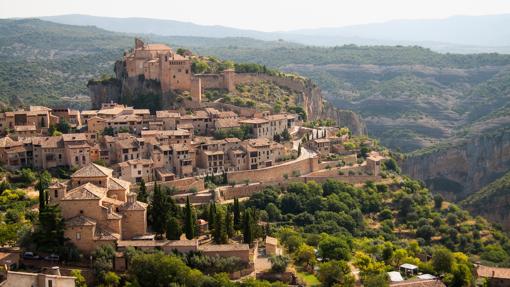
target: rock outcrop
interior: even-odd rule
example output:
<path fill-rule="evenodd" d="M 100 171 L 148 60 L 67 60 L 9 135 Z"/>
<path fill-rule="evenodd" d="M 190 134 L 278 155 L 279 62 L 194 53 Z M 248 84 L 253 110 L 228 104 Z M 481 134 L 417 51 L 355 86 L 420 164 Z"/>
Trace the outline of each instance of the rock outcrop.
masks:
<path fill-rule="evenodd" d="M 425 183 L 433 192 L 440 193 L 448 199 L 454 201 L 459 201 L 474 193 L 503 175 L 510 170 L 510 129 L 506 128 L 475 136 L 461 142 L 419 154 L 411 154 L 401 163 L 403 172 L 412 177 L 423 180 Z"/>

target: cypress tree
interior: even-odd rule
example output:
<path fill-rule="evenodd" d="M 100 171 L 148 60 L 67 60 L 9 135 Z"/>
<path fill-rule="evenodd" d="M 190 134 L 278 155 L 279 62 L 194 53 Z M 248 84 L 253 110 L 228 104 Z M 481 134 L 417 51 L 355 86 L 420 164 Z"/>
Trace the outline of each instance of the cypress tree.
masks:
<path fill-rule="evenodd" d="M 248 211 L 250 210 L 245 210 L 243 217 L 243 242 L 247 244 L 251 244 L 253 240 L 253 225 L 251 212 Z"/>
<path fill-rule="evenodd" d="M 302 147 L 301 142 L 299 142 L 298 147 L 298 157 L 301 156 L 301 149 Z"/>
<path fill-rule="evenodd" d="M 215 220 L 216 214 L 216 208 L 215 203 L 211 203 L 209 206 L 209 213 L 208 220 L 208 224 L 210 228 L 214 228 L 215 227 L 215 223 L 216 219 Z"/>
<path fill-rule="evenodd" d="M 182 233 L 182 230 L 179 222 L 176 217 L 172 216 L 171 216 L 168 221 L 166 232 L 166 238 L 170 240 L 179 240 Z"/>
<path fill-rule="evenodd" d="M 192 207 L 190 203 L 189 196 L 188 196 L 186 200 L 185 214 L 185 218 L 184 229 L 186 236 L 186 238 L 190 240 L 194 238 L 194 230 L 195 232 L 193 217 L 193 212 Z"/>
<path fill-rule="evenodd" d="M 241 219 L 239 202 L 238 198 L 234 198 L 233 214 L 234 216 L 233 220 L 234 222 L 234 227 L 236 230 L 240 230 L 241 226 Z"/>
<path fill-rule="evenodd" d="M 215 243 L 220 244 L 224 244 L 228 242 L 228 238 L 225 226 L 225 213 L 223 208 L 219 207 L 216 212 L 214 228 L 213 237 Z"/>
<path fill-rule="evenodd" d="M 46 207 L 47 203 L 47 196 L 45 190 L 49 187 L 51 180 L 51 175 L 46 171 L 42 172 L 38 172 L 38 180 L 36 184 L 36 189 L 38 190 L 39 196 L 39 210 L 41 211 Z"/>
<path fill-rule="evenodd" d="M 228 206 L 225 218 L 225 226 L 226 232 L 228 237 L 231 238 L 234 236 L 234 226 L 232 212 L 230 206 Z"/>
<path fill-rule="evenodd" d="M 146 185 L 144 180 L 142 177 L 140 184 L 139 190 L 137 198 L 139 201 L 147 203 L 148 197 L 148 195 Z"/>
<path fill-rule="evenodd" d="M 150 209 L 150 213 L 152 222 L 152 229 L 156 234 L 157 236 L 165 233 L 170 213 L 169 214 L 168 198 L 166 194 L 162 192 L 160 186 L 155 183 L 154 188 Z"/>

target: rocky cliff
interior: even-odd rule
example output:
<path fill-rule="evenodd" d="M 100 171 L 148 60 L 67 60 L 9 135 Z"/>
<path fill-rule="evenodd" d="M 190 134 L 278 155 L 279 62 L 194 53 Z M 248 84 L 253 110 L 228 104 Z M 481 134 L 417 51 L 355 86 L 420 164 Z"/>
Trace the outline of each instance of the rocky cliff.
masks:
<path fill-rule="evenodd" d="M 87 85 L 93 108 L 97 109 L 101 107 L 101 103 L 108 102 L 115 102 L 137 107 L 149 108 L 152 112 L 163 107 L 163 100 L 173 95 L 163 95 L 159 81 L 145 79 L 143 76 L 137 77 L 127 77 L 127 73 L 124 61 L 117 61 L 114 66 L 115 78 L 111 78 L 99 80 L 91 80 Z"/>
<path fill-rule="evenodd" d="M 504 230 L 510 231 L 510 171 L 503 176 L 477 192 L 471 195 L 460 203 L 462 206 L 470 211 L 472 214 L 484 216 L 491 221 L 500 224 Z"/>
<path fill-rule="evenodd" d="M 461 141 L 445 145 L 426 152 L 411 154 L 401 163 L 403 171 L 410 176 L 416 178 L 423 180 L 430 189 L 435 192 L 440 193 L 450 200 L 455 201 L 459 201 L 476 192 L 488 184 L 492 182 L 510 170 L 510 128 L 503 128 L 488 133 L 477 135 Z"/>

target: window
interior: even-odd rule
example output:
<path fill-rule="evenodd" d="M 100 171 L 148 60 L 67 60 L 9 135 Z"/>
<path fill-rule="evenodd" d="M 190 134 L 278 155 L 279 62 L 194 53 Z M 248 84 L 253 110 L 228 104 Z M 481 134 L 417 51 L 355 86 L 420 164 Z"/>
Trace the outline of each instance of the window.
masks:
<path fill-rule="evenodd" d="M 56 189 L 54 192 L 54 197 L 57 198 L 58 196 L 58 192 Z"/>
<path fill-rule="evenodd" d="M 48 287 L 53 287 L 53 281 L 52 280 L 48 280 Z"/>
<path fill-rule="evenodd" d="M 76 232 L 76 240 L 81 240 L 81 233 L 80 232 Z"/>

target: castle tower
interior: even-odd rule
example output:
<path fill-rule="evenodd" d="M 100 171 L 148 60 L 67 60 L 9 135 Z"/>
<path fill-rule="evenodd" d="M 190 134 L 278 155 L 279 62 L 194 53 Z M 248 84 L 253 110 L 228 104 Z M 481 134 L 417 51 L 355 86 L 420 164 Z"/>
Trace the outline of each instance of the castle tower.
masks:
<path fill-rule="evenodd" d="M 224 84 L 224 88 L 228 90 L 229 92 L 233 92 L 235 89 L 235 70 L 233 69 L 227 69 L 223 71 Z"/>
<path fill-rule="evenodd" d="M 191 89 L 190 94 L 191 92 L 192 101 L 200 104 L 201 102 L 202 92 L 201 79 L 198 77 L 193 77 L 191 83 Z"/>
<path fill-rule="evenodd" d="M 144 42 L 139 38 L 135 38 L 135 49 L 142 49 L 144 46 Z"/>

